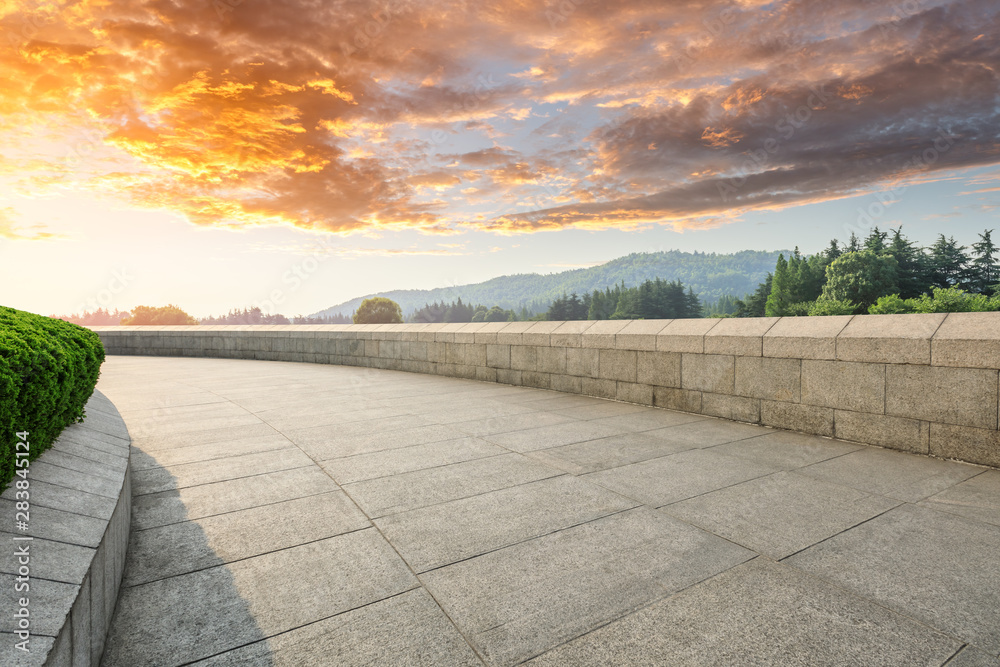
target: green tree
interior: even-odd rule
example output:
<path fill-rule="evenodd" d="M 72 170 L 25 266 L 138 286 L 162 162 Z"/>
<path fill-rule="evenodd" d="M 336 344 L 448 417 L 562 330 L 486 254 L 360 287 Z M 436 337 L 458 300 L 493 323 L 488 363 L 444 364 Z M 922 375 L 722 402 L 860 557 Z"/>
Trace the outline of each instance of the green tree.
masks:
<path fill-rule="evenodd" d="M 918 248 L 902 234 L 902 224 L 892 231 L 892 237 L 890 243 L 886 246 L 885 253 L 891 255 L 897 261 L 897 277 L 900 298 L 906 299 L 918 296 L 927 289 L 927 260 L 923 252 Z"/>
<path fill-rule="evenodd" d="M 859 252 L 862 248 L 861 243 L 856 234 L 852 232 L 848 242 L 844 248 L 842 254 L 850 252 Z"/>
<path fill-rule="evenodd" d="M 888 236 L 888 232 L 883 232 L 876 226 L 872 228 L 864 243 L 863 248 L 872 252 L 877 255 L 885 254 L 886 249 L 886 241 Z"/>
<path fill-rule="evenodd" d="M 985 230 L 979 236 L 979 241 L 972 244 L 973 256 L 970 268 L 970 288 L 979 293 L 989 294 L 993 292 L 996 285 L 1000 280 L 1000 266 L 997 261 L 997 248 L 990 237 L 994 230 Z"/>
<path fill-rule="evenodd" d="M 772 282 L 771 290 L 765 304 L 765 315 L 771 317 L 785 316 L 789 306 L 792 302 L 791 297 L 791 281 L 789 275 L 789 265 L 783 254 L 779 254 Z"/>
<path fill-rule="evenodd" d="M 898 292 L 897 263 L 893 257 L 888 255 L 879 256 L 868 250 L 844 253 L 826 268 L 827 279 L 821 297 L 829 301 L 851 302 L 857 305 L 857 312 L 863 313 L 882 296 Z"/>
<path fill-rule="evenodd" d="M 760 283 L 755 291 L 741 299 L 737 299 L 736 306 L 734 313 L 734 317 L 765 317 L 766 303 L 772 289 L 773 277 L 773 273 L 768 273 L 764 282 Z"/>
<path fill-rule="evenodd" d="M 490 310 L 485 313 L 484 321 L 489 322 L 499 322 L 514 321 L 515 317 L 513 311 L 506 310 L 502 309 L 498 306 L 493 306 Z"/>
<path fill-rule="evenodd" d="M 930 256 L 931 270 L 929 278 L 932 286 L 944 288 L 963 285 L 967 278 L 967 270 L 968 258 L 965 253 L 966 247 L 958 245 L 953 236 L 947 239 L 941 233 L 934 244 L 930 249 Z"/>
<path fill-rule="evenodd" d="M 199 322 L 177 306 L 170 303 L 170 305 L 160 307 L 138 306 L 132 310 L 132 315 L 121 320 L 120 325 L 195 325 Z"/>
<path fill-rule="evenodd" d="M 401 307 L 396 302 L 384 297 L 373 297 L 364 300 L 353 315 L 353 323 L 361 324 L 403 323 Z"/>
<path fill-rule="evenodd" d="M 843 253 L 839 246 L 837 239 L 833 239 L 823 254 L 825 256 L 826 264 L 831 263 Z"/>

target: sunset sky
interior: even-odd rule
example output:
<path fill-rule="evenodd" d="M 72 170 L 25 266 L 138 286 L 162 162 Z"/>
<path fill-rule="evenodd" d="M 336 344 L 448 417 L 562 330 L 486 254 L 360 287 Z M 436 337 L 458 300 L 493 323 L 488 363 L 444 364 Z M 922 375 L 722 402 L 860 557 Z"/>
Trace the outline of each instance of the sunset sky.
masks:
<path fill-rule="evenodd" d="M 942 231 L 968 245 L 982 229 L 1000 227 L 1000 5 L 995 0 L 802 2 L 625 0 L 499 1 L 94 0 L 51 2 L 0 0 L 0 303 L 36 312 L 68 314 L 89 306 L 179 305 L 198 317 L 256 304 L 290 315 L 311 313 L 349 298 L 381 290 L 458 285 L 516 272 L 549 272 L 596 264 L 630 252 L 673 249 L 725 252 L 792 247 L 816 253 L 832 238 L 903 224 L 908 236 L 925 244 Z"/>

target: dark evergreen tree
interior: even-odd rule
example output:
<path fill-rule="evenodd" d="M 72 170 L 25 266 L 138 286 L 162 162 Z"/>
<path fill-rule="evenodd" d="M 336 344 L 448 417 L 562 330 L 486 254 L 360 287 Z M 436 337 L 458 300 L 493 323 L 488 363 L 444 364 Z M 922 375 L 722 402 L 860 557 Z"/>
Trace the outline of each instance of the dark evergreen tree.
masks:
<path fill-rule="evenodd" d="M 853 231 L 847 244 L 843 250 L 843 253 L 850 252 L 857 252 L 861 250 L 861 244 L 856 234 Z"/>
<path fill-rule="evenodd" d="M 764 282 L 760 283 L 755 291 L 741 299 L 737 299 L 737 306 L 733 316 L 740 317 L 765 317 L 766 303 L 772 289 L 773 275 L 769 272 Z"/>
<path fill-rule="evenodd" d="M 947 239 L 941 233 L 934 244 L 930 249 L 930 259 L 931 269 L 929 278 L 931 286 L 944 288 L 953 287 L 961 287 L 966 281 L 968 277 L 967 270 L 969 259 L 965 252 L 967 246 L 959 246 L 953 237 Z"/>
<path fill-rule="evenodd" d="M 993 294 L 997 284 L 1000 280 L 1000 266 L 997 261 L 997 247 L 991 239 L 991 235 L 994 230 L 985 230 L 979 236 L 979 241 L 972 244 L 973 257 L 969 270 L 969 286 L 972 291 L 985 294 Z"/>
<path fill-rule="evenodd" d="M 897 275 L 899 290 L 899 296 L 904 299 L 917 297 L 927 289 L 927 259 L 923 252 L 902 234 L 902 226 L 892 230 L 892 237 L 884 252 L 895 258 L 897 265 Z"/>
<path fill-rule="evenodd" d="M 886 241 L 888 236 L 888 232 L 883 232 L 875 225 L 864 242 L 864 249 L 869 250 L 876 255 L 880 255 L 884 253 L 886 249 Z"/>
<path fill-rule="evenodd" d="M 826 264 L 829 264 L 842 254 L 842 251 L 839 246 L 837 239 L 833 239 L 823 254 L 824 254 L 826 260 Z"/>

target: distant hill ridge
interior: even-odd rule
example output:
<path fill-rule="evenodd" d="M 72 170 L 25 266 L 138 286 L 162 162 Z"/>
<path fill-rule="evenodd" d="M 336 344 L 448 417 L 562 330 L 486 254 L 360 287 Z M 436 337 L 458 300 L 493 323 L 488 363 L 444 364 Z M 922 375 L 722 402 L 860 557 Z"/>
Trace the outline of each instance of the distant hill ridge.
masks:
<path fill-rule="evenodd" d="M 464 302 L 517 310 L 534 305 L 544 308 L 554 299 L 574 292 L 580 295 L 624 282 L 627 287 L 635 286 L 648 279 L 680 280 L 707 303 L 713 302 L 723 295 L 742 296 L 754 290 L 774 268 L 779 252 L 788 255 L 789 251 L 742 251 L 731 254 L 673 251 L 634 253 L 597 266 L 544 275 L 538 274 L 519 274 L 502 276 L 480 283 L 424 290 L 396 290 L 358 297 L 322 310 L 311 316 L 351 315 L 365 298 L 382 295 L 399 303 L 405 316 L 432 302 L 452 302 L 459 298 Z"/>

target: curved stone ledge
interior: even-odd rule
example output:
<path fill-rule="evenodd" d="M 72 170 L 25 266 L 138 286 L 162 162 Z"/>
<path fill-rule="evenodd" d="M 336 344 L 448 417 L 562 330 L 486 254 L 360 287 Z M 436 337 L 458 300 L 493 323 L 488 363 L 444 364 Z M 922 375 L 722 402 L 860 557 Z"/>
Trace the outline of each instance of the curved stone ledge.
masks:
<path fill-rule="evenodd" d="M 443 375 L 563 391 L 726 418 L 992 466 L 1000 466 L 1000 313 L 941 314 L 774 318 L 508 323 L 258 326 L 94 327 L 109 354 L 219 357 L 340 364 Z"/>
<path fill-rule="evenodd" d="M 4 543 L 0 560 L 3 584 L 0 626 L 0 665 L 99 665 L 117 599 L 129 539 L 131 504 L 130 443 L 128 431 L 115 406 L 97 390 L 87 403 L 85 421 L 66 427 L 53 446 L 32 463 L 28 473 L 30 514 L 28 531 L 14 533 L 16 488 L 12 485 L 0 497 L 3 520 L 0 535 Z M 27 596 L 30 626 L 29 653 L 16 648 L 15 614 L 21 607 L 19 599 Z M 19 564 L 14 550 L 28 545 L 29 592 L 14 591 Z"/>

